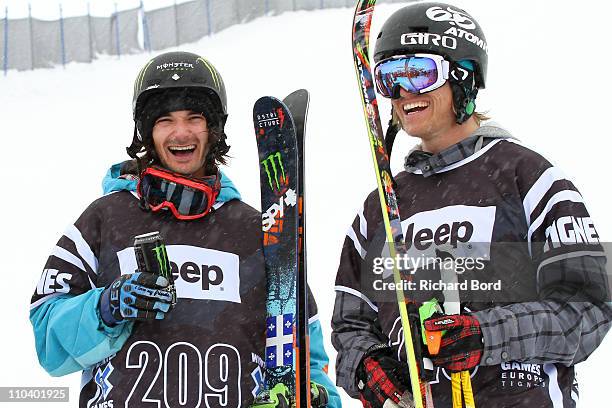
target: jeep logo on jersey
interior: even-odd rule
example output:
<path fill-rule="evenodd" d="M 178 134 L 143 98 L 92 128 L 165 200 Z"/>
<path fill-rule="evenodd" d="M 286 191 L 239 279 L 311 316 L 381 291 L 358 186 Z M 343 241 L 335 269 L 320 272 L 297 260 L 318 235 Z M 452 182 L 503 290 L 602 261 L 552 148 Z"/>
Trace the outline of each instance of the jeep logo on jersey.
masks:
<path fill-rule="evenodd" d="M 176 286 L 177 298 L 187 298 L 192 299 L 226 301 L 241 303 L 240 292 L 239 259 L 238 255 L 227 252 L 185 245 L 167 245 L 166 248 Z M 136 260 L 133 247 L 129 247 L 117 253 L 122 274 L 133 273 L 137 268 Z"/>
<path fill-rule="evenodd" d="M 464 221 L 462 222 L 454 222 L 451 224 L 443 224 L 436 228 L 435 231 L 429 228 L 424 228 L 414 232 L 414 224 L 410 224 L 406 233 L 406 242 L 410 245 L 411 242 L 416 249 L 422 250 L 428 248 L 434 244 L 438 246 L 449 243 L 456 249 L 459 242 L 465 243 L 470 241 L 475 227 L 470 222 Z"/>
<path fill-rule="evenodd" d="M 407 249 L 414 251 L 432 250 L 437 246 L 449 244 L 456 248 L 462 243 L 490 243 L 492 234 L 496 211 L 495 207 L 476 207 L 459 205 L 418 213 L 401 222 L 405 235 Z M 488 248 L 483 248 L 485 253 L 471 255 L 483 256 L 488 260 Z"/>
<path fill-rule="evenodd" d="M 174 262 L 170 261 L 172 273 L 175 280 L 179 279 L 189 283 L 200 283 L 202 290 L 208 291 L 211 287 L 220 285 L 223 281 L 223 271 L 218 265 L 199 265 L 194 262 L 189 261 L 180 265 Z"/>
<path fill-rule="evenodd" d="M 39 295 L 46 295 L 58 292 L 59 293 L 69 293 L 70 289 L 69 285 L 67 281 L 71 280 L 73 274 L 67 273 L 61 273 L 55 269 L 45 269 L 42 274 L 40 279 L 37 285 L 36 292 Z"/>
<path fill-rule="evenodd" d="M 447 21 L 451 25 L 456 25 L 464 29 L 472 30 L 476 28 L 476 25 L 469 16 L 461 11 L 449 7 L 445 10 L 438 6 L 430 7 L 426 12 L 427 17 L 433 21 L 442 22 Z"/>

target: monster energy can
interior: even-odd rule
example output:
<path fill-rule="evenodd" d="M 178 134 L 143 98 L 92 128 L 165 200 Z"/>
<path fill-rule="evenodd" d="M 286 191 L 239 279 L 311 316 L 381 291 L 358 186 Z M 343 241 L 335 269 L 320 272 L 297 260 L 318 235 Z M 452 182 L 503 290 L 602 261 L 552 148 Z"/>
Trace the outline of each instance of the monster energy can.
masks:
<path fill-rule="evenodd" d="M 134 248 L 138 270 L 155 274 L 165 277 L 170 282 L 166 290 L 172 294 L 172 305 L 176 304 L 176 291 L 170 264 L 161 234 L 157 231 L 139 235 L 134 238 Z"/>

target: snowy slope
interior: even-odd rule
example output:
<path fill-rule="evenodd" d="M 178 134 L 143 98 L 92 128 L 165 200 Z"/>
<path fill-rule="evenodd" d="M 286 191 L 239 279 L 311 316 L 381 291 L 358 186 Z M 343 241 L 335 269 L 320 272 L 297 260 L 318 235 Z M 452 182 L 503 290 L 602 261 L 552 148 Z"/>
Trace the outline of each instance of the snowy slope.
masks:
<path fill-rule="evenodd" d="M 78 401 L 79 375 L 51 379 L 37 364 L 30 325 L 27 319 L 29 299 L 48 255 L 63 231 L 101 191 L 100 181 L 109 164 L 126 159 L 125 148 L 132 138 L 131 93 L 133 79 L 149 54 L 116 58 L 104 57 L 92 64 L 70 64 L 66 68 L 9 73 L 7 77 L 0 76 L 0 127 L 5 148 L 0 163 L 5 198 L 0 203 L 3 231 L 1 238 L 4 283 L 0 298 L 3 327 L 1 357 L 0 386 L 70 386 L 72 406 Z M 282 97 L 300 86 L 310 89 L 312 96 L 308 126 L 307 173 L 310 282 L 317 298 L 326 338 L 330 335 L 329 322 L 333 306 L 333 284 L 344 235 L 367 193 L 375 187 L 350 50 L 351 9 L 289 13 L 233 27 L 180 49 L 203 54 L 217 66 L 227 83 L 230 116 L 227 128 L 233 158 L 227 171 L 249 204 L 259 208 L 257 157 L 250 118 L 253 102 L 264 93 Z M 479 110 L 485 110 L 524 142 L 544 154 L 571 175 L 582 192 L 604 241 L 612 239 L 612 217 L 608 210 L 610 130 L 606 128 L 612 91 L 607 68 L 612 65 L 612 57 L 602 47 L 609 34 L 605 28 L 612 4 L 590 0 L 577 3 L 567 1 L 495 2 L 484 0 L 456 1 L 477 17 L 487 33 L 490 55 L 487 89 L 481 93 Z M 603 375 L 612 356 L 612 341 L 609 337 L 589 361 L 579 366 L 583 406 L 607 406 L 604 390 L 609 381 Z M 395 147 L 394 169 L 401 168 L 402 155 L 416 142 L 401 132 Z M 373 31 L 401 4 L 378 6 Z M 346 397 L 346 406 L 357 407 L 361 404 Z M 328 340 L 326 347 L 333 361 L 336 356 Z M 384 115 L 390 106 L 382 100 Z"/>

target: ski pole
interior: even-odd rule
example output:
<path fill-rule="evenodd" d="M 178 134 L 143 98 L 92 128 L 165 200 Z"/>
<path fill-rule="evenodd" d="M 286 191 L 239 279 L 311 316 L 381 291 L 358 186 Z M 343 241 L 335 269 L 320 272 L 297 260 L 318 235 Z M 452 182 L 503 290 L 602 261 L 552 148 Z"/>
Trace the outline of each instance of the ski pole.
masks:
<path fill-rule="evenodd" d="M 451 259 L 453 267 L 445 267 L 445 263 L 442 264 L 441 273 L 441 279 L 446 284 L 443 292 L 444 298 L 444 302 L 443 309 L 445 314 L 461 314 L 460 301 L 457 273 L 454 267 L 455 257 L 452 256 L 453 246 L 447 245 L 439 248 L 436 252 L 437 257 L 443 260 L 442 254 L 446 254 L 445 259 Z M 453 392 L 453 408 L 462 408 L 462 395 L 465 400 L 466 408 L 475 408 L 470 375 L 469 371 L 463 371 L 459 373 L 451 373 L 451 381 Z M 457 403 L 454 402 L 457 398 Z"/>
<path fill-rule="evenodd" d="M 441 281 L 445 284 L 443 292 L 444 300 L 443 308 L 440 306 L 436 299 L 427 302 L 420 308 L 421 321 L 423 321 L 435 313 L 443 313 L 448 315 L 455 314 L 461 314 L 457 274 L 454 265 L 455 258 L 452 254 L 453 248 L 447 245 L 436 249 L 436 257 L 442 261 L 450 259 L 453 266 L 447 267 L 446 262 L 441 262 L 440 275 L 441 273 Z M 475 404 L 470 374 L 468 370 L 460 372 L 455 372 L 451 373 L 451 380 L 453 408 L 462 408 L 464 399 L 466 408 L 475 408 Z M 438 354 L 442 337 L 445 332 L 427 332 L 423 326 L 423 338 L 427 345 L 429 353 L 432 355 Z"/>

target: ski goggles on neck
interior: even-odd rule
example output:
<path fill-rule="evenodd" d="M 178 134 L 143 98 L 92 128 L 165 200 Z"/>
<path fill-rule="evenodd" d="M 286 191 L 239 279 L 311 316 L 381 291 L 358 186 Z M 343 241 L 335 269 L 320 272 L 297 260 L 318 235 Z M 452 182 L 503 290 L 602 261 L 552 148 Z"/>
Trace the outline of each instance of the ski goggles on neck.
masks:
<path fill-rule="evenodd" d="M 374 75 L 377 88 L 381 95 L 388 98 L 399 98 L 399 88 L 401 87 L 408 92 L 416 94 L 420 94 L 432 91 L 444 85 L 449 77 L 449 62 L 445 60 L 443 56 L 432 54 L 412 54 L 410 55 L 400 55 L 381 60 L 374 66 Z"/>
<path fill-rule="evenodd" d="M 220 191 L 220 175 L 210 176 L 199 179 L 187 177 L 152 165 L 142 172 L 137 188 L 137 193 L 145 202 L 152 211 L 156 212 L 168 208 L 176 218 L 182 220 L 190 220 L 204 217 L 211 209 Z"/>

